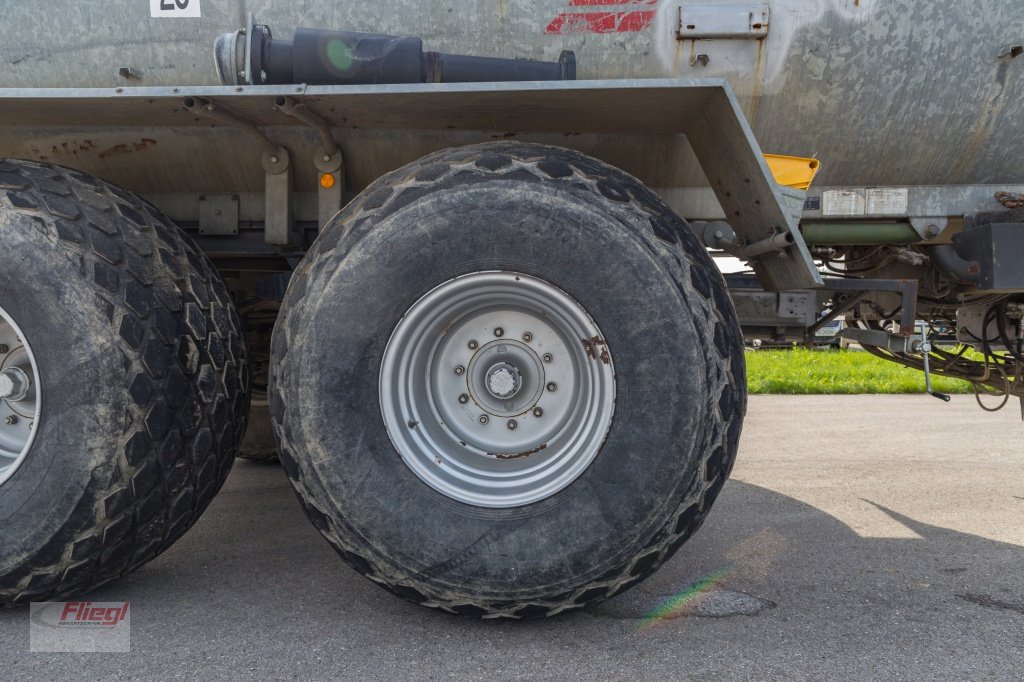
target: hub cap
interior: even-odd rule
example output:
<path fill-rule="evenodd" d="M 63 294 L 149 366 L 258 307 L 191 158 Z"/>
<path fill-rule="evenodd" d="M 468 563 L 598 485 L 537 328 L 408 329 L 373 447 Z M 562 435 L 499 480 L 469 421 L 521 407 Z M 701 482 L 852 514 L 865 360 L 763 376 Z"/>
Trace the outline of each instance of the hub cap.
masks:
<path fill-rule="evenodd" d="M 381 412 L 391 440 L 405 462 L 427 485 L 458 501 L 482 507 L 514 507 L 545 499 L 575 480 L 595 458 L 612 422 L 615 398 L 614 365 L 602 333 L 584 309 L 566 293 L 539 278 L 508 272 L 483 272 L 456 278 L 440 285 L 416 302 L 401 320 L 386 347 L 380 375 Z"/>
<path fill-rule="evenodd" d="M 23 462 L 32 444 L 41 403 L 39 387 L 39 376 L 35 358 L 20 329 L 7 312 L 0 308 L 0 485 L 9 479 Z"/>

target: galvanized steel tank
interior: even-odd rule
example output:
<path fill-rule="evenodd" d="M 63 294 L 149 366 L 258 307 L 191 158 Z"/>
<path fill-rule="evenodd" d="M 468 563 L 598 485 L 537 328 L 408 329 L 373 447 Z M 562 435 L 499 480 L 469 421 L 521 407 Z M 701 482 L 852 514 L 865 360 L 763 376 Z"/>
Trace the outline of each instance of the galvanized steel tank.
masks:
<path fill-rule="evenodd" d="M 556 60 L 564 48 L 577 52 L 579 79 L 725 76 L 739 96 L 763 148 L 771 152 L 820 157 L 824 162 L 819 184 L 835 186 L 1024 184 L 1024 136 L 1019 133 L 1024 111 L 1019 43 L 1024 42 L 1016 3 L 1005 0 L 772 0 L 763 2 L 659 0 L 378 0 L 372 3 L 325 0 L 109 0 L 100 2 L 52 0 L 46 3 L 8 3 L 0 30 L 0 88 L 218 85 L 212 50 L 217 35 L 244 27 L 251 12 L 283 38 L 302 26 L 421 36 L 427 49 L 467 54 Z"/>

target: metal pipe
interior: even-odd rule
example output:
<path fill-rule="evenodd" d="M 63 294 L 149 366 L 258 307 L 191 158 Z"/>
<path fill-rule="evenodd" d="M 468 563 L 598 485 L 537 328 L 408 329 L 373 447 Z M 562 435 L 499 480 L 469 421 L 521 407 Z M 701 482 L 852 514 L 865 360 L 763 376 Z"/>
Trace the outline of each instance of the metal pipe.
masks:
<path fill-rule="evenodd" d="M 801 229 L 805 242 L 811 246 L 822 245 L 843 246 L 894 244 L 910 244 L 922 241 L 921 237 L 909 223 L 891 222 L 865 222 L 863 223 L 801 223 Z"/>
<path fill-rule="evenodd" d="M 934 264 L 942 271 L 953 276 L 961 281 L 975 283 L 980 280 L 980 264 L 976 261 L 968 261 L 961 257 L 956 251 L 954 246 L 950 244 L 944 244 L 928 247 L 928 254 Z"/>
<path fill-rule="evenodd" d="M 184 107 L 191 112 L 227 126 L 237 128 L 245 132 L 258 141 L 263 152 L 270 157 L 277 157 L 280 153 L 280 147 L 272 142 L 257 126 L 231 111 L 217 105 L 208 99 L 197 97 L 186 97 L 183 102 Z"/>
<path fill-rule="evenodd" d="M 283 113 L 304 123 L 315 130 L 320 136 L 322 145 L 327 156 L 333 157 L 338 150 L 329 125 L 317 115 L 307 108 L 305 104 L 295 101 L 292 97 L 278 96 L 275 100 L 275 107 Z"/>
<path fill-rule="evenodd" d="M 782 250 L 790 246 L 795 242 L 792 233 L 786 232 L 774 236 L 739 248 L 727 251 L 739 258 L 746 260 L 753 259 L 766 254 Z"/>

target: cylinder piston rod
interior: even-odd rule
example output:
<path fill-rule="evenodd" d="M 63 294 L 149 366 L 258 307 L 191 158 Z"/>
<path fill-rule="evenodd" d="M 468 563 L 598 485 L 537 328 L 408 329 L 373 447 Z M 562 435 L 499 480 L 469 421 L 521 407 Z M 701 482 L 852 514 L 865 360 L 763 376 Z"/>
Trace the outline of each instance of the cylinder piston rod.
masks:
<path fill-rule="evenodd" d="M 424 51 L 421 38 L 305 28 L 297 28 L 292 41 L 274 39 L 269 27 L 253 22 L 249 30 L 223 34 L 217 40 L 214 49 L 218 73 L 224 85 L 294 84 L 331 85 L 525 81 L 575 80 L 576 75 L 575 54 L 564 50 L 556 62 L 456 55 Z"/>

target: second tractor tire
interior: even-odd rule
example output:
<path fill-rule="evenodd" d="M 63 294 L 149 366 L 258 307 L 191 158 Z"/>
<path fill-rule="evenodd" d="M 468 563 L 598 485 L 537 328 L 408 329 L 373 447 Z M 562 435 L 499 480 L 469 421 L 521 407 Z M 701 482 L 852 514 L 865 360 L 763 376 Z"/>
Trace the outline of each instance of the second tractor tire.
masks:
<path fill-rule="evenodd" d="M 719 271 L 685 223 L 655 194 L 626 173 L 572 150 L 521 143 L 494 143 L 437 152 L 377 180 L 328 224 L 291 279 L 272 342 L 270 407 L 282 462 L 312 522 L 347 563 L 382 587 L 424 606 L 484 617 L 528 617 L 552 615 L 612 597 L 644 579 L 669 558 L 702 523 L 733 466 L 746 402 L 742 336 Z M 406 464 L 395 430 L 425 428 L 417 419 L 387 425 L 382 415 L 387 350 L 410 311 L 438 287 L 489 272 L 535 280 L 579 304 L 605 334 L 601 340 L 569 339 L 577 367 L 588 367 L 607 348 L 615 382 L 614 417 L 596 455 L 583 472 L 556 491 L 526 504 L 479 506 L 444 492 Z M 543 448 L 513 457 L 554 455 Z M 456 319 L 436 330 L 440 340 Z M 501 474 L 504 461 L 485 463 Z M 438 468 L 449 464 L 438 454 Z"/>

